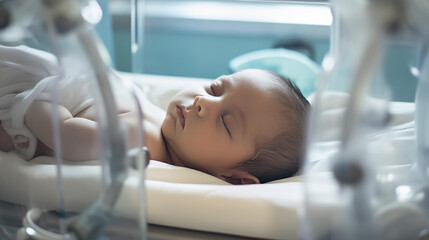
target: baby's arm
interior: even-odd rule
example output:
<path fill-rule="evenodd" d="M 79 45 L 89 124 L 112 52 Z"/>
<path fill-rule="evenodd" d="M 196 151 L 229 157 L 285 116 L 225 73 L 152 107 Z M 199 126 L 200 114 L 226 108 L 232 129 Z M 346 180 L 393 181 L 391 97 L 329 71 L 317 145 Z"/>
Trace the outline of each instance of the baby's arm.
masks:
<path fill-rule="evenodd" d="M 97 129 L 97 123 L 89 119 L 78 117 L 73 117 L 69 111 L 63 106 L 59 105 L 57 109 L 62 155 L 67 160 L 81 161 L 95 159 L 98 154 Z M 25 122 L 27 126 L 40 141 L 50 148 L 54 149 L 53 123 L 52 120 L 52 103 L 43 101 L 34 101 L 27 111 L 25 117 Z"/>

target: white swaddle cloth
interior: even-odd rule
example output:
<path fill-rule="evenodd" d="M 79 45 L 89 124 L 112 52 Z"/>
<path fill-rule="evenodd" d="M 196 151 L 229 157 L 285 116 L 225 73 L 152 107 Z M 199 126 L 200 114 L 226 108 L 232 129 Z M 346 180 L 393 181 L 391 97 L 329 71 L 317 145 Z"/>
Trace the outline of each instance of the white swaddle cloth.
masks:
<path fill-rule="evenodd" d="M 72 73 L 65 70 L 61 76 L 56 57 L 46 52 L 30 48 L 25 46 L 13 47 L 0 46 L 0 120 L 4 129 L 10 136 L 13 142 L 16 152 L 28 160 L 34 156 L 37 144 L 37 139 L 27 127 L 24 122 L 24 117 L 27 110 L 33 101 L 38 100 L 51 101 L 51 94 L 55 89 L 57 84 L 57 103 L 68 109 L 73 116 L 93 104 L 93 100 L 89 94 L 89 87 L 87 75 L 77 72 Z"/>

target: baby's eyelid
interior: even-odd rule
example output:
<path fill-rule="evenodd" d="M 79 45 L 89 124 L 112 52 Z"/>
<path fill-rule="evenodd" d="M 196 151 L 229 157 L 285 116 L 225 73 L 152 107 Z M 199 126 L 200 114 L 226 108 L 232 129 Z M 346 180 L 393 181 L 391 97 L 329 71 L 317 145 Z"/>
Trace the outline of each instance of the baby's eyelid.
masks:
<path fill-rule="evenodd" d="M 231 137 L 231 133 L 226 122 L 225 123 L 224 115 L 221 115 L 222 124 L 223 124 L 225 129 L 230 137 Z"/>
<path fill-rule="evenodd" d="M 214 81 L 216 82 L 213 82 L 210 86 L 210 87 L 212 91 L 214 96 L 218 96 L 222 95 L 221 91 L 222 91 L 221 87 L 218 82 Z"/>
<path fill-rule="evenodd" d="M 210 85 L 210 88 L 213 95 L 216 96 L 216 92 L 213 86 L 214 85 Z"/>

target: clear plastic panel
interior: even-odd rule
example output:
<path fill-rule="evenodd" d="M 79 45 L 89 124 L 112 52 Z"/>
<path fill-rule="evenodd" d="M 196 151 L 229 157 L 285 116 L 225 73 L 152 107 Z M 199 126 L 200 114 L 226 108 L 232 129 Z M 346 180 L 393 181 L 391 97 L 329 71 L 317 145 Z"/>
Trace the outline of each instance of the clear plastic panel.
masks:
<path fill-rule="evenodd" d="M 7 133 L 16 145 L 10 149 L 1 148 L 0 157 L 2 182 L 0 186 L 0 239 L 97 239 L 102 236 L 111 239 L 146 239 L 144 176 L 145 158 L 141 108 L 138 102 L 139 94 L 132 82 L 126 82 L 118 77 L 110 65 L 108 53 L 91 26 L 100 19 L 101 10 L 95 1 L 64 1 L 10 1 L 0 2 L 0 12 L 6 13 L 8 18 L 5 25 L 0 27 L 0 81 L 2 104 L 0 111 L 2 127 L 2 141 Z M 135 214 L 117 214 L 115 208 L 121 198 L 133 198 Z M 130 181 L 130 175 L 138 181 Z"/>
<path fill-rule="evenodd" d="M 412 43 L 416 39 L 427 39 L 427 36 L 417 33 L 410 38 L 410 23 L 400 10 L 410 6 L 408 1 L 347 1 L 337 0 L 331 2 L 334 13 L 334 48 L 324 62 L 324 71 L 319 79 L 320 85 L 313 101 L 313 110 L 309 128 L 307 157 L 305 165 L 305 201 L 302 211 L 302 234 L 305 239 L 425 239 L 428 235 L 428 197 L 427 164 L 418 164 L 418 159 L 428 159 L 424 138 L 429 134 L 425 127 L 428 121 L 426 111 L 422 107 L 427 98 L 427 76 L 422 72 L 417 94 L 416 107 L 416 124 L 414 118 L 400 119 L 394 114 L 390 81 L 385 78 L 386 70 L 383 64 L 389 55 L 389 47 L 393 40 L 399 36 Z M 423 63 L 423 71 L 428 67 Z"/>

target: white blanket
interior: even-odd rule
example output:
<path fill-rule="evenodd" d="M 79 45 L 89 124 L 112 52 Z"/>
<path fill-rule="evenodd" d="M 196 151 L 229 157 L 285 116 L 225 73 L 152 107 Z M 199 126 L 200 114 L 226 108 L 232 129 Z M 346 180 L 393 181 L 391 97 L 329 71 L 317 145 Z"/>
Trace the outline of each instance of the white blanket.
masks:
<path fill-rule="evenodd" d="M 303 184 L 301 176 L 294 177 L 260 185 L 233 186 L 204 173 L 198 171 L 157 162 L 151 162 L 146 171 L 147 206 L 149 223 L 206 231 L 269 239 L 298 239 L 299 227 L 298 211 L 303 203 Z M 0 153 L 0 200 L 51 209 L 58 208 L 57 186 L 55 166 L 51 157 L 40 157 L 28 162 L 11 153 Z M 63 185 L 65 204 L 65 209 L 69 211 L 81 211 L 91 204 L 101 193 L 100 168 L 95 165 L 78 165 L 74 163 L 66 163 L 63 167 Z M 148 97 L 162 106 L 168 97 L 184 86 L 190 83 L 194 84 L 200 80 L 188 80 L 179 84 L 175 78 L 166 77 L 126 75 L 145 85 L 149 93 Z M 116 215 L 129 218 L 137 218 L 139 206 L 138 198 L 139 173 L 131 169 L 115 211 Z M 334 152 L 337 143 L 334 138 L 320 143 L 319 149 L 310 157 L 315 165 L 313 169 L 325 180 L 331 179 L 330 173 L 321 173 L 330 169 L 323 161 Z M 413 138 L 412 125 L 414 104 L 410 103 L 391 104 L 393 116 L 403 119 L 399 123 L 408 123 L 410 127 L 406 128 L 409 140 Z M 345 106 L 339 103 L 339 99 L 344 99 L 343 95 L 333 94 L 330 100 L 333 104 L 327 110 L 341 109 Z M 335 120 L 335 115 L 327 115 Z M 164 88 L 155 88 L 161 84 Z M 156 99 L 155 95 L 164 97 Z"/>

